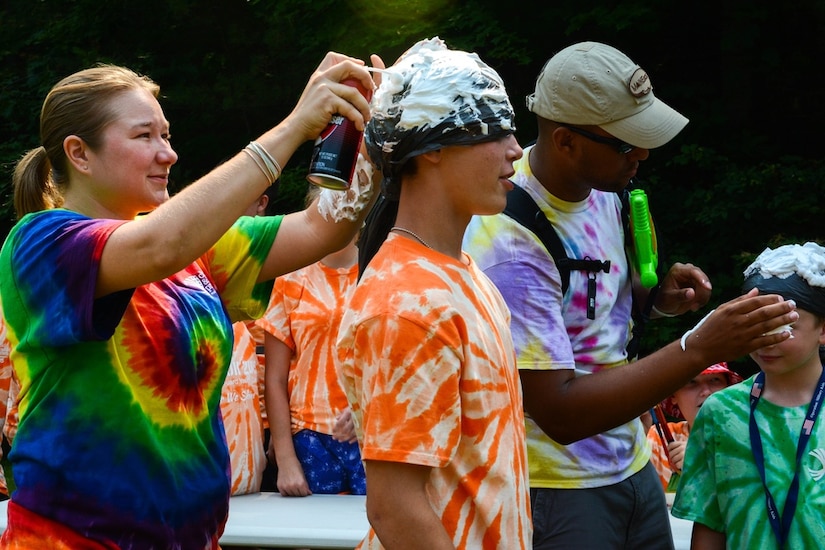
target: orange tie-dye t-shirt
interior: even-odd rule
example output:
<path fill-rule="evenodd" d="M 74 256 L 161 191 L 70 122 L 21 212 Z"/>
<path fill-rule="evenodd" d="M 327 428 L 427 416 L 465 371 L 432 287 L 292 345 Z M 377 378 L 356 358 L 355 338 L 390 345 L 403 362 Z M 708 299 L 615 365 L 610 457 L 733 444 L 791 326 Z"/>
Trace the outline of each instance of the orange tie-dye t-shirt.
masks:
<path fill-rule="evenodd" d="M 256 320 L 244 321 L 253 339 L 255 346 L 255 350 L 258 362 L 258 392 L 260 403 L 262 423 L 265 430 L 269 428 L 266 411 L 265 402 L 265 362 L 264 345 L 265 331 L 257 324 Z"/>
<path fill-rule="evenodd" d="M 6 336 L 6 328 L 2 315 L 0 315 L 0 434 L 3 431 L 8 411 L 7 403 L 8 404 L 12 379 L 12 366 L 10 358 L 10 345 Z M 8 489 L 7 484 L 2 466 L 0 466 L 0 492 L 8 496 Z M 3 455 L 2 449 L 0 449 L 0 459 Z"/>
<path fill-rule="evenodd" d="M 666 491 L 673 473 L 671 469 L 665 445 L 662 443 L 655 426 L 651 426 L 648 432 L 647 438 L 651 448 L 651 456 L 650 460 L 657 472 L 663 487 Z M 675 440 L 687 440 L 689 433 L 688 425 L 686 421 L 668 422 L 668 426 Z"/>
<path fill-rule="evenodd" d="M 421 246 L 410 239 L 391 234 L 367 267 L 355 291 L 341 325 L 338 348 L 342 382 L 351 405 L 363 459 L 426 465 L 432 468 L 428 490 L 430 502 L 457 548 L 488 549 L 527 549 L 532 539 L 522 397 L 509 328 L 509 313 L 498 290 L 465 254 L 463 263 Z M 361 548 L 382 548 L 374 532 L 370 530 Z"/>
<path fill-rule="evenodd" d="M 222 388 L 220 405 L 230 454 L 231 474 L 231 495 L 238 495 L 259 492 L 266 463 L 263 441 L 263 426 L 260 411 L 260 400 L 258 384 L 258 359 L 255 350 L 256 344 L 246 322 L 238 321 L 233 324 L 234 345 L 228 372 Z"/>
<path fill-rule="evenodd" d="M 335 341 L 346 304 L 357 280 L 357 265 L 347 268 L 334 268 L 318 262 L 283 276 L 276 279 L 266 314 L 255 322 L 292 350 L 293 354 L 289 369 L 288 389 L 292 434 L 304 429 L 331 435 L 336 418 L 348 405 L 346 396 L 340 385 L 335 359 Z"/>

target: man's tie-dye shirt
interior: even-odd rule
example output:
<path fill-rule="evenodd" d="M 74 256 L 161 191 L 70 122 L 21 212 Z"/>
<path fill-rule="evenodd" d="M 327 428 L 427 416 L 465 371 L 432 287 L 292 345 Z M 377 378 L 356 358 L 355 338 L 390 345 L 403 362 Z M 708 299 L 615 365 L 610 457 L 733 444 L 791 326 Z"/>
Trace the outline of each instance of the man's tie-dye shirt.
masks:
<path fill-rule="evenodd" d="M 579 202 L 567 202 L 551 195 L 532 174 L 529 163 L 531 147 L 514 165 L 516 173 L 511 180 L 530 194 L 556 229 L 569 257 L 611 261 L 609 273 L 595 273 L 595 320 L 587 318 L 589 276 L 583 271 L 571 270 L 569 290 L 562 296 L 559 272 L 550 254 L 534 234 L 505 214 L 473 217 L 465 234 L 464 248 L 500 290 L 512 314 L 512 331 L 519 369 L 534 370 L 573 369 L 578 377 L 626 363 L 626 348 L 631 327 L 631 287 L 621 219 L 621 202 L 618 194 L 592 190 L 587 198 Z M 549 438 L 528 414 L 526 422 L 531 487 L 568 489 L 600 487 L 624 481 L 647 464 L 650 454 L 643 425 L 638 419 L 569 445 L 562 445 Z"/>

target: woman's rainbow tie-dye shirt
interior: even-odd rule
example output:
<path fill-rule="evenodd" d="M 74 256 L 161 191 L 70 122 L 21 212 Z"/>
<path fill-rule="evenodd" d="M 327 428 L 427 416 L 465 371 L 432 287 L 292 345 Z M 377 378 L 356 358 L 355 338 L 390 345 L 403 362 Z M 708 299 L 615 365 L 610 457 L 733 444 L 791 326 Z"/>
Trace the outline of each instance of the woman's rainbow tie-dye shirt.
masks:
<path fill-rule="evenodd" d="M 68 528 L 100 544 L 125 548 L 162 548 L 199 549 L 215 547 L 227 516 L 229 492 L 229 456 L 218 404 L 232 349 L 232 321 L 260 316 L 264 312 L 272 286 L 255 282 L 280 225 L 281 217 L 241 218 L 204 257 L 167 279 L 96 299 L 94 293 L 101 254 L 109 236 L 125 221 L 91 219 L 60 208 L 27 215 L 12 230 L 0 253 L 0 296 L 12 349 L 12 361 L 20 381 L 19 426 L 11 456 L 17 488 L 11 499 L 16 506 L 43 517 L 41 533 L 22 533 L 34 544 L 58 547 L 59 537 L 53 534 Z M 10 532 L 14 532 L 14 516 L 10 516 Z"/>

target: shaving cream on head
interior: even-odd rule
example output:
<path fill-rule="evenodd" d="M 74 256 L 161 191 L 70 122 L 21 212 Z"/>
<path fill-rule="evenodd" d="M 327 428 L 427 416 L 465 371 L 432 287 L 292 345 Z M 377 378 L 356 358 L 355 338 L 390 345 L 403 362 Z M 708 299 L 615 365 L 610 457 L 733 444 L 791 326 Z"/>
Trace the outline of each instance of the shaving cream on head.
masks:
<path fill-rule="evenodd" d="M 758 272 L 765 279 L 773 277 L 784 279 L 793 274 L 797 274 L 811 286 L 825 288 L 825 248 L 815 242 L 807 242 L 803 245 L 795 244 L 785 245 L 774 249 L 766 248 L 744 272 L 745 279 Z"/>
<path fill-rule="evenodd" d="M 794 300 L 798 307 L 821 317 L 825 317 L 825 248 L 813 242 L 808 242 L 803 245 L 795 244 L 781 246 L 775 249 L 766 248 L 744 272 L 743 293 L 757 287 L 761 294 L 779 294 L 787 300 Z"/>
<path fill-rule="evenodd" d="M 448 49 L 443 41 L 437 37 L 417 43 L 403 54 L 394 65 L 382 71 L 382 82 L 374 94 L 371 104 L 371 119 L 367 125 L 365 140 L 370 157 L 382 170 L 385 179 L 393 179 L 409 158 L 449 145 L 463 145 L 498 139 L 515 132 L 514 114 L 501 77 L 474 53 Z"/>
<path fill-rule="evenodd" d="M 449 122 L 458 128 L 474 122 L 483 122 L 484 117 L 493 114 L 502 127 L 513 131 L 512 110 L 501 78 L 494 70 L 481 61 L 477 54 L 448 49 L 445 43 L 437 37 L 419 42 L 402 55 L 396 64 L 384 71 L 381 85 L 376 92 L 372 104 L 373 116 L 386 119 L 398 116 L 395 125 L 397 130 L 423 129 Z"/>

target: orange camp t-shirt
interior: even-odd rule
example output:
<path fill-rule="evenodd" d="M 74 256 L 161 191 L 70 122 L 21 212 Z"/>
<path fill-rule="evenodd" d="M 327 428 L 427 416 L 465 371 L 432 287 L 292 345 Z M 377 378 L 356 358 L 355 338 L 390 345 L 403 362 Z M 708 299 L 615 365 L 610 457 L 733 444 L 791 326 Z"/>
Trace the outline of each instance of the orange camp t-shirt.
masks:
<path fill-rule="evenodd" d="M 509 313 L 499 292 L 466 254 L 460 262 L 403 237 L 391 234 L 367 267 L 344 316 L 337 347 L 343 384 L 350 402 L 363 459 L 431 466 L 428 493 L 431 505 L 457 548 L 488 549 L 527 549 L 532 541 L 522 395 L 509 328 Z M 374 532 L 370 530 L 361 548 L 382 548 Z"/>
<path fill-rule="evenodd" d="M 10 345 L 7 339 L 5 323 L 1 311 L 0 314 L 0 434 L 4 430 L 8 409 L 8 404 L 12 379 L 12 366 L 10 358 Z M 8 496 L 8 492 L 7 484 L 2 466 L 0 466 L 0 492 Z M 3 456 L 2 449 L 0 449 L 0 459 Z"/>
<path fill-rule="evenodd" d="M 334 268 L 318 262 L 275 279 L 268 312 L 256 323 L 292 350 L 293 354 L 289 369 L 287 388 L 289 400 L 292 434 L 304 429 L 331 435 L 336 418 L 348 405 L 336 368 L 334 348 L 340 322 L 350 295 L 357 281 L 357 264 L 347 268 Z"/>
<path fill-rule="evenodd" d="M 255 350 L 255 342 L 245 322 L 240 321 L 233 324 L 234 344 L 232 356 L 227 375 L 222 388 L 220 405 L 230 454 L 231 476 L 231 494 L 236 495 L 260 492 L 263 473 L 266 467 L 266 458 L 263 443 L 263 426 L 260 411 L 260 399 L 258 391 L 258 360 Z"/>

